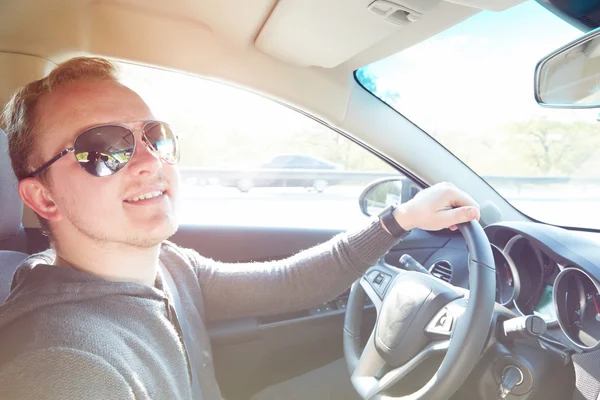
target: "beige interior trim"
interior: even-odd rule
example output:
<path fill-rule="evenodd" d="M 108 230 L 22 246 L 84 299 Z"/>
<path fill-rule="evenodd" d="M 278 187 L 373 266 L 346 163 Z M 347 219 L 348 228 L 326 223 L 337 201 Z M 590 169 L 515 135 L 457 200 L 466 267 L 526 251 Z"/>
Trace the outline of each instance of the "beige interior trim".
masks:
<path fill-rule="evenodd" d="M 58 63 L 76 54 L 93 54 L 197 74 L 249 88 L 319 115 L 329 121 L 338 122 L 343 119 L 350 89 L 347 77 L 356 68 L 404 49 L 478 12 L 478 7 L 500 9 L 521 0 L 457 0 L 452 2 L 437 0 L 408 0 L 414 9 L 420 4 L 439 4 L 432 9 L 419 8 L 424 14 L 417 22 L 399 29 L 392 24 L 372 15 L 365 9 L 372 0 L 329 0 L 325 2 L 314 0 L 230 0 L 222 2 L 187 0 L 132 2 L 128 0 L 21 0 L 1 3 L 0 8 L 0 51 L 35 55 Z M 336 18 L 322 11 L 328 9 Z M 255 38 L 259 50 L 253 45 Z"/>
<path fill-rule="evenodd" d="M 43 77 L 47 68 L 48 60 L 33 56 L 11 53 L 0 53 L 0 105 L 5 105 L 8 101 L 12 92 L 21 86 L 33 80 Z"/>
<path fill-rule="evenodd" d="M 333 68 L 385 38 L 401 30 L 403 26 L 392 23 L 368 10 L 369 0 L 353 1 L 343 0 L 297 0 L 295 1 L 280 1 L 256 39 L 255 47 L 266 54 L 294 65 Z"/>
<path fill-rule="evenodd" d="M 352 70 L 390 55 L 421 41 L 483 10 L 500 11 L 522 2 L 522 0 L 459 0 L 453 1 L 431 0 L 280 0 L 256 39 L 256 48 L 268 55 L 293 65 L 335 68 L 354 58 L 360 62 L 351 62 L 348 68 L 341 68 L 345 71 Z M 402 24 L 391 22 L 386 18 L 373 12 L 369 8 L 376 1 L 384 8 L 396 5 L 405 9 L 396 11 L 403 14 L 410 10 L 415 13 Z"/>

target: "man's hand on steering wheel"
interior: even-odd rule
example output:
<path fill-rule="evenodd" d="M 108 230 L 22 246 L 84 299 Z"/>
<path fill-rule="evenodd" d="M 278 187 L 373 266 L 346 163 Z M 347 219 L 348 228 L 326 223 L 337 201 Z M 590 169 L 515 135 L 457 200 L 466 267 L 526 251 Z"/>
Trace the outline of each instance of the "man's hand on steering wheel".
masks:
<path fill-rule="evenodd" d="M 435 231 L 447 228 L 453 230 L 457 230 L 457 224 L 468 222 L 474 220 L 478 220 L 480 215 L 478 203 L 469 195 L 450 183 L 440 183 L 421 191 L 411 200 L 398 206 L 394 211 L 394 216 L 402 228 L 408 231 L 415 228 L 419 228 L 424 230 Z"/>

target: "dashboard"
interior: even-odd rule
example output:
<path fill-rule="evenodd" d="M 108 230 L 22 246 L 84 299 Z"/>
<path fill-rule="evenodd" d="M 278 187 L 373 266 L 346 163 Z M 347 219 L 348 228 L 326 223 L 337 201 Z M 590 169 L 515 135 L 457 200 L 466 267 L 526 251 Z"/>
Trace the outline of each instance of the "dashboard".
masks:
<path fill-rule="evenodd" d="M 579 352 L 589 352 L 600 348 L 600 254 L 599 249 L 600 239 L 588 233 L 567 230 L 542 224 L 518 222 L 503 222 L 486 227 L 486 231 L 492 247 L 496 269 L 496 302 L 521 315 L 538 315 L 546 321 L 549 333 L 558 333 L 561 343 Z"/>

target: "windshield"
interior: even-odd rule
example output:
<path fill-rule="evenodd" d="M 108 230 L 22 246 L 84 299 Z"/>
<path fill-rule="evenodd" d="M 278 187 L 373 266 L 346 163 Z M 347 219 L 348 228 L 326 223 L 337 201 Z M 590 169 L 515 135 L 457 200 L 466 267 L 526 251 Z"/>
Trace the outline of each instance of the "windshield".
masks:
<path fill-rule="evenodd" d="M 533 91 L 534 69 L 540 59 L 557 48 L 582 35 L 581 31 L 574 28 L 532 0 L 502 12 L 482 12 L 430 39 L 383 60 L 359 69 L 355 75 L 363 86 L 395 109 L 441 143 L 483 178 L 519 210 L 535 219 L 557 225 L 600 229 L 600 214 L 598 208 L 600 197 L 600 125 L 596 120 L 599 110 L 571 110 L 542 108 L 535 102 Z"/>

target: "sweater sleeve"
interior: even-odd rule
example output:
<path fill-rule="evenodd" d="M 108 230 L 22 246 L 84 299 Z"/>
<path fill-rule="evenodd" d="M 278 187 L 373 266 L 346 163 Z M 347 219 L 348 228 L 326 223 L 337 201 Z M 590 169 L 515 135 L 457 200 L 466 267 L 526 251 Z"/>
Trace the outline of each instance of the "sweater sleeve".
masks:
<path fill-rule="evenodd" d="M 135 398 L 131 388 L 117 370 L 100 357 L 78 350 L 66 348 L 48 348 L 23 353 L 13 360 L 0 367 L 0 399 L 28 400 L 30 399 L 65 400 L 86 399 L 90 400 L 111 399 L 127 400 Z"/>
<path fill-rule="evenodd" d="M 343 292 L 372 265 L 399 241 L 383 229 L 378 219 L 372 219 L 368 226 L 358 231 L 343 233 L 320 245 L 303 251 L 289 258 L 271 262 L 237 263 L 232 264 L 220 263 L 203 257 L 194 252 L 195 266 L 203 295 L 207 320 L 216 320 L 248 316 L 272 315 L 308 309 L 329 301 Z"/>

